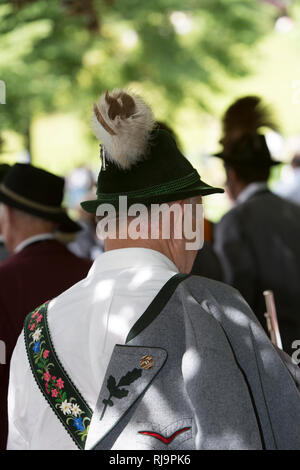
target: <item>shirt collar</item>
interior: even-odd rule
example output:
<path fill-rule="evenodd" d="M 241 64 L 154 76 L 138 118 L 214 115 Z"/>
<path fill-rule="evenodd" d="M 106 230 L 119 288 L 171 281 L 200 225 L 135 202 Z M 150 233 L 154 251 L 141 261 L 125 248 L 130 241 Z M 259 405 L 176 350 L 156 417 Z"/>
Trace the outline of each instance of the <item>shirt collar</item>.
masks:
<path fill-rule="evenodd" d="M 14 250 L 14 253 L 18 253 L 24 249 L 26 247 L 38 241 L 49 240 L 51 240 L 55 238 L 55 235 L 52 233 L 42 233 L 44 234 L 40 234 L 29 237 L 21 242 Z"/>
<path fill-rule="evenodd" d="M 253 195 L 259 191 L 268 189 L 267 183 L 265 182 L 253 182 L 255 183 L 251 183 L 240 193 L 235 202 L 235 205 L 239 205 L 247 200 Z"/>
<path fill-rule="evenodd" d="M 110 250 L 99 255 L 94 262 L 92 267 L 89 272 L 89 276 L 97 273 L 106 271 L 139 268 L 139 267 L 144 268 L 148 266 L 158 266 L 169 271 L 174 271 L 174 273 L 179 273 L 178 269 L 174 263 L 169 258 L 158 251 L 146 248 L 121 248 L 123 249 Z"/>

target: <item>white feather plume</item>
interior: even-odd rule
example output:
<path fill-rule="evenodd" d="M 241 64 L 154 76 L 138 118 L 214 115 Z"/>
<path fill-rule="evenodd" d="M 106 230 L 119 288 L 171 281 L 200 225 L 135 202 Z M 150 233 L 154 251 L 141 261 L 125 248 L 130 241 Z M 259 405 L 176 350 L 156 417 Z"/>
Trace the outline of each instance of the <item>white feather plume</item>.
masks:
<path fill-rule="evenodd" d="M 105 92 L 100 98 L 97 104 L 94 105 L 94 112 L 92 117 L 91 124 L 93 131 L 104 147 L 106 152 L 105 154 L 108 161 L 112 161 L 123 169 L 128 169 L 135 164 L 145 156 L 150 133 L 154 126 L 155 120 L 151 109 L 139 96 L 120 89 L 115 89 L 111 93 Z"/>

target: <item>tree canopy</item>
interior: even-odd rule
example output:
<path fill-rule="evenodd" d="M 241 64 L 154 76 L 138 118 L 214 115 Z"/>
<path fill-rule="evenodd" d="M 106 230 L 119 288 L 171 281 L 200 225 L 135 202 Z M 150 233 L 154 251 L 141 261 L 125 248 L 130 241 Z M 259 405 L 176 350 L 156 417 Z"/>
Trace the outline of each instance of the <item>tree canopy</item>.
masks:
<path fill-rule="evenodd" d="M 0 132 L 7 129 L 12 130 L 25 137 L 25 146 L 30 147 L 30 130 L 32 121 L 38 114 L 71 111 L 85 115 L 90 110 L 92 101 L 105 89 L 129 85 L 153 97 L 160 106 L 161 115 L 173 113 L 182 106 L 186 97 L 192 96 L 194 104 L 202 109 L 210 109 L 207 91 L 221 91 L 224 76 L 244 76 L 247 72 L 245 50 L 261 37 L 270 27 L 272 8 L 252 0 L 185 0 L 153 0 L 149 2 L 134 0 L 90 0 L 83 2 L 76 0 L 35 0 L 12 0 L 0 4 L 0 79 L 6 83 L 6 104 L 0 107 Z"/>

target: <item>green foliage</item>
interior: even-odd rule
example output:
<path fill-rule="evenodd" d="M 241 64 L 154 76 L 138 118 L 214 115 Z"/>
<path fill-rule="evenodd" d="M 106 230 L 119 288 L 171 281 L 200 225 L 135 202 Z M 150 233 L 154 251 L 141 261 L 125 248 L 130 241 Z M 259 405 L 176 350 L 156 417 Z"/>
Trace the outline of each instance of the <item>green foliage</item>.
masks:
<path fill-rule="evenodd" d="M 166 100 L 170 109 L 181 106 L 183 100 L 191 91 L 193 86 L 200 84 L 204 87 L 220 91 L 220 75 L 243 75 L 248 71 L 243 56 L 246 48 L 254 43 L 270 26 L 268 10 L 253 0 L 201 0 L 203 1 L 188 0 L 184 2 L 177 0 L 156 0 L 149 2 L 126 0 L 119 0 L 108 6 L 103 2 L 98 2 L 98 11 L 103 17 L 100 38 L 95 41 L 93 50 L 95 54 L 92 63 L 87 62 L 85 73 L 89 73 L 89 87 L 93 94 L 99 93 L 99 89 L 121 86 L 131 83 L 153 90 L 157 90 L 159 95 Z M 196 93 L 195 102 L 200 106 L 209 107 L 203 93 Z"/>
<path fill-rule="evenodd" d="M 209 108 L 209 103 L 205 94 L 205 89 L 221 91 L 222 76 L 243 76 L 247 71 L 247 65 L 243 58 L 244 49 L 253 44 L 269 27 L 270 11 L 254 0 L 188 0 L 184 2 L 177 0 L 153 0 L 149 2 L 134 0 L 98 1 L 88 2 L 86 9 L 97 16 L 92 29 L 86 11 L 74 13 L 80 2 L 63 2 L 59 0 L 18 1 L 11 1 L 0 5 L 0 78 L 5 81 L 7 88 L 6 105 L 1 107 L 0 128 L 13 130 L 27 137 L 33 119 L 41 113 L 73 111 L 81 113 L 85 120 L 93 101 L 104 89 L 123 86 L 130 84 L 138 90 L 142 89 L 156 97 L 164 108 L 164 114 L 174 112 L 181 107 L 186 96 L 192 93 L 196 106 Z M 72 3 L 73 11 L 67 5 Z M 101 26 L 95 31 L 95 24 Z"/>
<path fill-rule="evenodd" d="M 25 136 L 28 131 L 32 120 L 39 112 L 50 112 L 64 107 L 72 101 L 72 89 L 76 88 L 76 76 L 82 64 L 82 56 L 89 42 L 89 36 L 84 27 L 83 20 L 66 17 L 60 1 L 54 0 L 50 2 L 39 1 L 26 5 L 22 8 L 16 9 L 10 4 L 2 5 L 0 12 L 0 77 L 6 84 L 6 105 L 1 108 L 0 121 L 1 129 L 12 129 Z"/>

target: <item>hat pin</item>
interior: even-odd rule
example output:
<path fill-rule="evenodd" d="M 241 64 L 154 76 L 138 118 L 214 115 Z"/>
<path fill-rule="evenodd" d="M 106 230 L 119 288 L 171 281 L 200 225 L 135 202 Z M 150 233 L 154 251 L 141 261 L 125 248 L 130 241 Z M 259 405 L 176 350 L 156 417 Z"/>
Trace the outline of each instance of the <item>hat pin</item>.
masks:
<path fill-rule="evenodd" d="M 101 143 L 100 146 L 100 156 L 102 164 L 102 171 L 106 171 L 106 164 L 105 149 L 103 145 Z"/>

